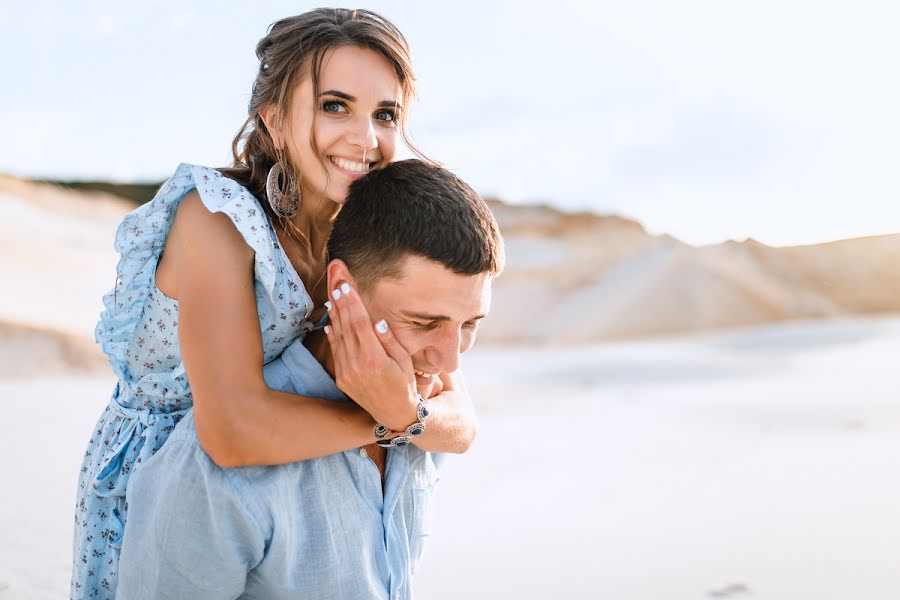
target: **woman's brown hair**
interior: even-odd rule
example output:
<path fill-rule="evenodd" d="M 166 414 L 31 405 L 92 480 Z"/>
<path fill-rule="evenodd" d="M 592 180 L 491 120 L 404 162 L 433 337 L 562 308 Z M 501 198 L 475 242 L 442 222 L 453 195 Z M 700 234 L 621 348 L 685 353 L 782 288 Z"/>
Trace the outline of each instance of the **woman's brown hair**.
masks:
<path fill-rule="evenodd" d="M 371 11 L 334 8 L 320 8 L 299 15 L 282 19 L 271 25 L 267 34 L 257 45 L 256 54 L 260 62 L 258 73 L 253 85 L 248 110 L 249 116 L 233 140 L 232 147 L 234 162 L 232 167 L 219 169 L 223 174 L 239 182 L 255 195 L 271 218 L 277 218 L 265 200 L 266 176 L 277 160 L 274 143 L 260 115 L 265 106 L 275 106 L 280 119 L 288 115 L 292 93 L 303 75 L 310 73 L 314 97 L 319 95 L 319 75 L 324 55 L 328 50 L 343 46 L 355 46 L 370 49 L 380 54 L 393 68 L 400 84 L 403 106 L 415 96 L 415 77 L 408 45 L 402 33 L 387 19 Z M 416 155 L 424 158 L 411 142 L 407 130 L 407 111 L 403 110 L 397 117 L 402 139 Z M 311 134 L 311 147 L 316 148 L 314 128 Z"/>

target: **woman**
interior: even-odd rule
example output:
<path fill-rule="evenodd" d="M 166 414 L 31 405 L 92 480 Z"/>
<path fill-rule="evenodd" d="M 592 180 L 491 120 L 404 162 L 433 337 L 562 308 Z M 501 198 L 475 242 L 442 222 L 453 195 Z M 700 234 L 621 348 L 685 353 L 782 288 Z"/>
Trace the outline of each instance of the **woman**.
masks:
<path fill-rule="evenodd" d="M 127 215 L 117 233 L 116 246 L 121 253 L 116 288 L 107 295 L 96 336 L 120 381 L 93 433 L 81 472 L 76 513 L 73 597 L 115 597 L 117 563 L 127 511 L 125 496 L 129 475 L 160 448 L 182 415 L 193 405 L 198 436 L 207 454 L 220 466 L 271 465 L 323 456 L 373 443 L 375 422 L 399 431 L 416 420 L 418 374 L 392 360 L 382 347 L 361 349 L 358 355 L 331 338 L 339 384 L 358 404 L 350 406 L 273 391 L 264 384 L 261 365 L 277 356 L 293 340 L 308 333 L 324 313 L 326 240 L 352 180 L 393 160 L 399 136 L 405 141 L 406 106 L 414 95 L 414 78 L 405 39 L 390 22 L 367 10 L 319 9 L 275 23 L 256 48 L 260 64 L 249 107 L 249 117 L 234 141 L 235 166 L 220 171 L 183 164 L 150 203 Z M 430 402 L 429 428 L 415 443 L 426 451 L 464 451 L 473 440 L 475 427 L 471 404 L 456 374 L 437 382 L 443 391 Z M 386 344 L 393 340 L 389 331 L 380 335 Z M 372 327 L 362 319 L 354 327 Z"/>

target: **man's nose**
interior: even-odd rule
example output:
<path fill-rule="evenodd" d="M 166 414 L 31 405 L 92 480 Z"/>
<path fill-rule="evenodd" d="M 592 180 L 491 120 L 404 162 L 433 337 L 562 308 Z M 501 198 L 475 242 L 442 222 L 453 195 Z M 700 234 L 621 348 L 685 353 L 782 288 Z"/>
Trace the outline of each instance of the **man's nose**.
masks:
<path fill-rule="evenodd" d="M 438 368 L 441 372 L 448 373 L 454 372 L 459 369 L 460 359 L 460 330 L 458 328 L 443 332 L 441 336 L 427 349 L 426 358 L 430 364 Z"/>

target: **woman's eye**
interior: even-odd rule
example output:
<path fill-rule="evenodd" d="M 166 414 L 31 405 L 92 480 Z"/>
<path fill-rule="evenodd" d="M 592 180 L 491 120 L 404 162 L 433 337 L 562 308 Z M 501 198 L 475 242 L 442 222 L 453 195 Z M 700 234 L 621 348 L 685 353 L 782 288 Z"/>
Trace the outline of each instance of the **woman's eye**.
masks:
<path fill-rule="evenodd" d="M 339 113 L 346 112 L 346 107 L 343 103 L 335 101 L 324 101 L 322 108 L 324 112 Z"/>
<path fill-rule="evenodd" d="M 375 113 L 375 119 L 386 122 L 394 122 L 396 118 L 395 112 L 391 110 L 383 110 Z"/>

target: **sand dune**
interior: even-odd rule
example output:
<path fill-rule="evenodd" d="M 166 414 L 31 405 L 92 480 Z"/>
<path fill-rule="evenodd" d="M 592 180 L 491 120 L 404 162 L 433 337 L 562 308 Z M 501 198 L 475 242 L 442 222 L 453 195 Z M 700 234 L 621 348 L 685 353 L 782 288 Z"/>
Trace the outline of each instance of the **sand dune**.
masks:
<path fill-rule="evenodd" d="M 0 321 L 90 338 L 102 306 L 101 296 L 114 286 L 117 256 L 113 248 L 115 229 L 124 214 L 134 206 L 111 195 L 99 193 L 83 194 L 47 184 L 40 184 L 7 176 L 0 176 L 0 207 L 4 216 L 0 223 L 0 276 L 3 282 L 3 292 L 0 298 Z"/>
<path fill-rule="evenodd" d="M 855 239 L 803 247 L 773 248 L 752 240 L 694 248 L 672 237 L 650 235 L 639 223 L 624 218 L 586 213 L 569 214 L 546 206 L 513 206 L 491 200 L 507 244 L 507 272 L 495 283 L 494 308 L 480 335 L 481 343 L 512 343 L 567 344 L 753 325 L 775 321 L 900 311 L 900 235 Z M 0 321 L 21 326 L 43 340 L 52 335 L 73 335 L 89 339 L 101 308 L 100 297 L 114 285 L 116 256 L 112 246 L 116 225 L 133 204 L 104 192 L 81 192 L 0 175 L 0 204 L 6 217 L 0 224 L 0 273 L 5 283 L 0 305 Z"/>
<path fill-rule="evenodd" d="M 639 224 L 617 217 L 590 216 L 568 221 L 549 208 L 523 208 L 518 216 L 514 207 L 503 207 L 496 211 L 505 236 L 509 255 L 507 271 L 495 284 L 494 314 L 481 331 L 482 342 L 587 343 L 595 341 L 754 325 L 776 321 L 900 312 L 900 235 L 882 236 L 795 247 L 770 247 L 752 240 L 693 248 L 669 236 L 650 236 Z M 545 219 L 547 226 L 529 224 L 528 219 Z"/>
<path fill-rule="evenodd" d="M 0 322 L 0 348 L 4 349 L 0 363 L 0 378 L 42 376 L 51 376 L 74 372 L 85 372 L 104 373 L 108 371 L 107 361 L 93 341 L 86 336 L 73 334 L 60 331 Z"/>

